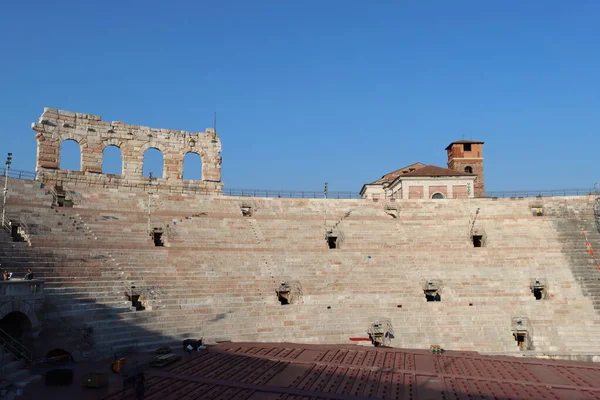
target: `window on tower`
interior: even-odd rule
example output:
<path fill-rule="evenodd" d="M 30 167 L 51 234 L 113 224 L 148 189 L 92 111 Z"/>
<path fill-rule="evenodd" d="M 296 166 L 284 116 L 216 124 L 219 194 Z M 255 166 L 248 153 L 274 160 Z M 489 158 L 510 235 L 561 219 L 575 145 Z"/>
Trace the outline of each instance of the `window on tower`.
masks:
<path fill-rule="evenodd" d="M 469 153 L 472 149 L 471 150 L 471 145 L 469 142 L 468 144 L 464 144 L 463 147 L 464 151 L 466 152 L 468 151 Z"/>
<path fill-rule="evenodd" d="M 473 170 L 471 166 L 466 166 L 464 170 L 465 173 L 469 173 L 472 174 L 473 172 Z"/>

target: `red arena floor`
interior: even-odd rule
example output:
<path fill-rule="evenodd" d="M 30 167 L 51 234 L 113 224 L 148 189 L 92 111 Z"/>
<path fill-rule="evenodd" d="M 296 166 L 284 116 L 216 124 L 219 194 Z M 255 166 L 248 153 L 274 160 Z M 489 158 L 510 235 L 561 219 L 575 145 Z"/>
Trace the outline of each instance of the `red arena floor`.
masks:
<path fill-rule="evenodd" d="M 224 399 L 430 399 L 600 399 L 600 364 L 585 362 L 480 355 L 474 352 L 447 351 L 440 354 L 433 354 L 429 351 L 355 346 L 311 345 L 280 343 L 226 343 L 187 355 L 179 362 L 163 369 L 150 369 L 145 373 L 144 400 Z M 136 399 L 139 394 L 134 388 L 102 397 L 107 400 Z"/>

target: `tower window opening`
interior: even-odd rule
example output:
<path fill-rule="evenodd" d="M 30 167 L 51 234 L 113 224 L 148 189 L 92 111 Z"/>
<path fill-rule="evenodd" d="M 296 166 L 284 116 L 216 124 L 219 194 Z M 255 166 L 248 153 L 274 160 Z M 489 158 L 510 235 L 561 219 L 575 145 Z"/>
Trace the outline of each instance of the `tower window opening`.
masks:
<path fill-rule="evenodd" d="M 471 166 L 466 166 L 464 170 L 465 173 L 469 173 L 472 174 L 473 172 L 473 170 Z"/>
<path fill-rule="evenodd" d="M 464 144 L 463 147 L 463 148 L 465 152 L 469 152 L 472 151 L 471 145 L 469 142 L 468 144 Z"/>

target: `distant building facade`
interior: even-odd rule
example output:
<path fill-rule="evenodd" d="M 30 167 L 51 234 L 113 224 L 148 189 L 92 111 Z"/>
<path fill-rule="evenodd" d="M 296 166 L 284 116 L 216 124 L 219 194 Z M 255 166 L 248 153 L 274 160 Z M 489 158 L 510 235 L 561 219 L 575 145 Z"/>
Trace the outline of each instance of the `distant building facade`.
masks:
<path fill-rule="evenodd" d="M 381 199 L 386 198 L 411 199 L 430 199 L 483 197 L 484 192 L 483 173 L 483 142 L 462 140 L 450 143 L 446 149 L 448 157 L 447 168 L 432 165 L 428 165 L 418 162 L 386 174 L 376 181 L 363 185 L 360 193 L 363 198 Z"/>

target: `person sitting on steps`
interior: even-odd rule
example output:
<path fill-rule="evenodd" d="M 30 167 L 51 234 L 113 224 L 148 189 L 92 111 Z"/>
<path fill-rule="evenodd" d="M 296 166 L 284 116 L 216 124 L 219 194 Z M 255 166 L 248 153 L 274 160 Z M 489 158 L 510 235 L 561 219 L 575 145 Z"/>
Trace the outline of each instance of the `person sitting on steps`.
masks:
<path fill-rule="evenodd" d="M 23 279 L 26 280 L 32 280 L 34 279 L 34 275 L 31 269 L 29 267 L 25 276 Z"/>

